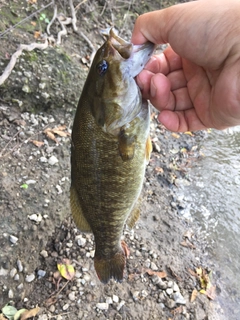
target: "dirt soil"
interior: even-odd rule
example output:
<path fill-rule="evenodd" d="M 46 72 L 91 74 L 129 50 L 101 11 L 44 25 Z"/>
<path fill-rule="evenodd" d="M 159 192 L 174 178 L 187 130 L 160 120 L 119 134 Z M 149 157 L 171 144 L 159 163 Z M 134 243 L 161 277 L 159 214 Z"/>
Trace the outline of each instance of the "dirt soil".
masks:
<path fill-rule="evenodd" d="M 44 51 L 23 52 L 8 80 L 0 87 L 0 210 L 1 221 L 0 242 L 0 310 L 9 302 L 18 309 L 40 307 L 41 311 L 35 319 L 191 319 L 226 319 L 217 301 L 220 290 L 213 270 L 213 282 L 216 287 L 216 299 L 212 300 L 199 292 L 201 288 L 199 279 L 195 274 L 196 268 L 201 266 L 208 273 L 207 262 L 204 258 L 203 246 L 194 233 L 194 226 L 180 215 L 184 205 L 184 199 L 175 195 L 178 187 L 189 183 L 188 175 L 192 162 L 201 157 L 201 145 L 208 132 L 176 134 L 167 131 L 156 119 L 157 113 L 152 109 L 151 135 L 153 151 L 146 173 L 142 194 L 141 217 L 133 230 L 125 230 L 124 237 L 130 252 L 122 284 L 111 281 L 106 285 L 101 284 L 96 276 L 93 264 L 94 244 L 92 235 L 79 233 L 71 218 L 69 203 L 70 171 L 70 135 L 75 110 L 89 67 L 89 58 L 93 48 L 68 25 L 68 36 L 63 36 L 61 45 L 50 46 Z M 115 1 L 74 1 L 74 7 L 79 5 L 77 13 L 77 26 L 97 50 L 103 40 L 97 30 L 114 25 L 120 30 L 120 36 L 129 39 L 134 22 L 138 14 L 173 4 L 173 1 L 133 1 L 129 2 Z M 36 31 L 45 32 L 47 24 L 53 14 L 53 5 L 48 7 L 0 37 L 0 75 L 20 43 L 29 44 L 36 41 Z M 38 0 L 20 3 L 16 1 L 0 1 L 0 34 L 50 2 Z M 57 263 L 68 258 L 77 272 L 71 281 L 56 279 Z M 69 16 L 70 11 L 66 1 L 57 3 L 59 11 Z M 55 40 L 61 27 L 55 22 L 50 29 Z M 191 300 L 193 292 L 197 292 L 196 298 Z"/>

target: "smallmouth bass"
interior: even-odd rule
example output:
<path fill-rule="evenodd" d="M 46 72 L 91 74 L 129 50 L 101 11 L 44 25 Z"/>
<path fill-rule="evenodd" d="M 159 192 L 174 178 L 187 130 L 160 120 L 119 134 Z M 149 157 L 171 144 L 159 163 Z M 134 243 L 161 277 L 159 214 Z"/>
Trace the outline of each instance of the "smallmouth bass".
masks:
<path fill-rule="evenodd" d="M 142 96 L 134 78 L 144 67 L 154 50 L 154 46 L 151 42 L 141 45 L 135 45 L 122 39 L 111 29 L 106 41 L 98 50 L 93 61 L 80 98 L 74 120 L 72 132 L 71 157 L 71 178 L 70 201 L 73 218 L 78 228 L 84 232 L 93 232 L 95 241 L 95 248 L 94 267 L 101 282 L 107 283 L 111 277 L 120 282 L 123 278 L 123 272 L 126 262 L 126 248 L 120 244 L 125 223 L 132 227 L 140 214 L 136 204 L 142 188 L 146 164 L 149 160 L 151 149 L 151 142 L 149 136 L 149 125 L 150 119 L 148 103 L 142 100 Z"/>

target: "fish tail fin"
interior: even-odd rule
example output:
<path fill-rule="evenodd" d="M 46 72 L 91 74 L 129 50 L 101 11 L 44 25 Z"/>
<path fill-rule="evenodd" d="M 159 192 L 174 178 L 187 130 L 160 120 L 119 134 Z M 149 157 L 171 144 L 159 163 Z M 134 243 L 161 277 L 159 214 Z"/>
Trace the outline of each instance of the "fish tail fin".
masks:
<path fill-rule="evenodd" d="M 107 259 L 105 258 L 99 258 L 95 256 L 94 261 L 94 266 L 99 279 L 102 283 L 106 283 L 112 278 L 113 278 L 120 283 L 123 279 L 123 273 L 126 262 L 126 258 L 124 253 L 122 249 L 121 251 L 117 252 L 113 257 Z"/>

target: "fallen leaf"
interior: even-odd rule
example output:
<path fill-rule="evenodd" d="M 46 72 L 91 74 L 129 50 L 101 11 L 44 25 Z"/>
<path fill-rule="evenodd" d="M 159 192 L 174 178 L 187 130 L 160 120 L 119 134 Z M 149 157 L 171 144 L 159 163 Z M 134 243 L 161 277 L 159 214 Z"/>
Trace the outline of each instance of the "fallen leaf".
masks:
<path fill-rule="evenodd" d="M 30 25 L 36 26 L 36 22 L 34 21 L 29 22 L 32 24 Z"/>
<path fill-rule="evenodd" d="M 55 129 L 55 131 L 53 128 L 52 132 L 62 137 L 70 136 L 70 133 L 58 130 Z"/>
<path fill-rule="evenodd" d="M 21 309 L 19 310 L 18 310 L 14 316 L 13 320 L 19 320 L 21 316 L 27 309 Z"/>
<path fill-rule="evenodd" d="M 14 315 L 16 314 L 17 310 L 16 308 L 10 305 L 6 304 L 1 310 L 4 316 L 9 319 L 12 320 L 14 319 Z"/>
<path fill-rule="evenodd" d="M 54 134 L 54 132 L 53 134 L 50 130 L 46 129 L 44 132 L 48 138 L 56 142 L 57 144 L 58 142 Z"/>
<path fill-rule="evenodd" d="M 180 135 L 176 133 L 172 133 L 172 136 L 177 139 L 179 139 Z"/>
<path fill-rule="evenodd" d="M 69 260 L 67 259 L 63 259 L 63 263 L 59 263 L 58 262 L 57 267 L 62 277 L 68 280 L 72 280 L 73 279 L 75 275 L 75 271 L 73 266 L 71 265 Z"/>
<path fill-rule="evenodd" d="M 193 136 L 195 135 L 191 132 L 189 131 L 185 131 L 187 132 L 184 132 L 184 134 L 192 136 Z"/>
<path fill-rule="evenodd" d="M 155 167 L 155 171 L 160 172 L 158 173 L 163 173 L 164 172 L 163 168 L 159 167 Z"/>
<path fill-rule="evenodd" d="M 37 307 L 35 308 L 34 308 L 30 310 L 26 310 L 21 316 L 20 320 L 24 320 L 34 317 L 39 313 L 40 309 L 41 308 Z"/>
<path fill-rule="evenodd" d="M 35 39 L 39 39 L 41 36 L 41 32 L 39 31 L 35 31 L 34 33 L 34 37 Z"/>
<path fill-rule="evenodd" d="M 166 278 L 167 276 L 166 272 L 162 271 L 163 272 L 156 271 L 150 270 L 152 269 L 146 269 L 145 272 L 149 273 L 147 274 L 151 276 L 152 275 L 156 275 L 160 277 L 161 278 Z"/>
<path fill-rule="evenodd" d="M 206 290 L 206 294 L 209 299 L 214 300 L 216 297 L 216 286 L 212 286 Z"/>
<path fill-rule="evenodd" d="M 31 141 L 35 146 L 40 147 L 44 145 L 44 142 L 35 140 L 31 140 Z"/>
<path fill-rule="evenodd" d="M 192 292 L 190 300 L 190 302 L 196 301 L 195 300 L 198 294 L 198 292 L 195 288 Z"/>
<path fill-rule="evenodd" d="M 193 276 L 197 277 L 197 275 L 193 270 L 189 269 L 188 268 L 188 272 Z"/>

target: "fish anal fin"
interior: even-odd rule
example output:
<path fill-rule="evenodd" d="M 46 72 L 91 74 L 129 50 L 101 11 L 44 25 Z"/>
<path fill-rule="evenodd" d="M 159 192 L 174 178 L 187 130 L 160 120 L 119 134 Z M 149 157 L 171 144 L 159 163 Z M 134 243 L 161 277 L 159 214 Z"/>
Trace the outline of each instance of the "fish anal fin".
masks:
<path fill-rule="evenodd" d="M 145 153 L 147 162 L 149 162 L 152 150 L 152 144 L 150 136 L 148 136 L 146 144 L 146 151 Z"/>
<path fill-rule="evenodd" d="M 134 207 L 131 212 L 128 218 L 126 223 L 129 228 L 132 229 L 139 218 L 140 216 L 140 200 L 138 200 L 138 202 Z"/>
<path fill-rule="evenodd" d="M 85 232 L 91 232 L 92 230 L 83 214 L 78 198 L 78 196 L 76 190 L 73 186 L 71 186 L 70 191 L 70 202 L 73 219 L 80 231 Z"/>
<path fill-rule="evenodd" d="M 121 157 L 123 161 L 127 161 L 133 159 L 135 152 L 135 140 L 136 140 L 135 136 L 130 135 L 125 132 L 125 130 L 121 130 L 121 131 L 118 137 L 119 147 L 119 152 Z"/>
<path fill-rule="evenodd" d="M 121 282 L 123 279 L 123 273 L 126 262 L 126 258 L 125 253 L 122 249 L 113 256 L 109 258 L 102 258 L 104 257 L 99 258 L 95 256 L 94 261 L 94 266 L 99 279 L 101 282 L 106 284 L 111 278 L 115 279 L 116 281 Z"/>

